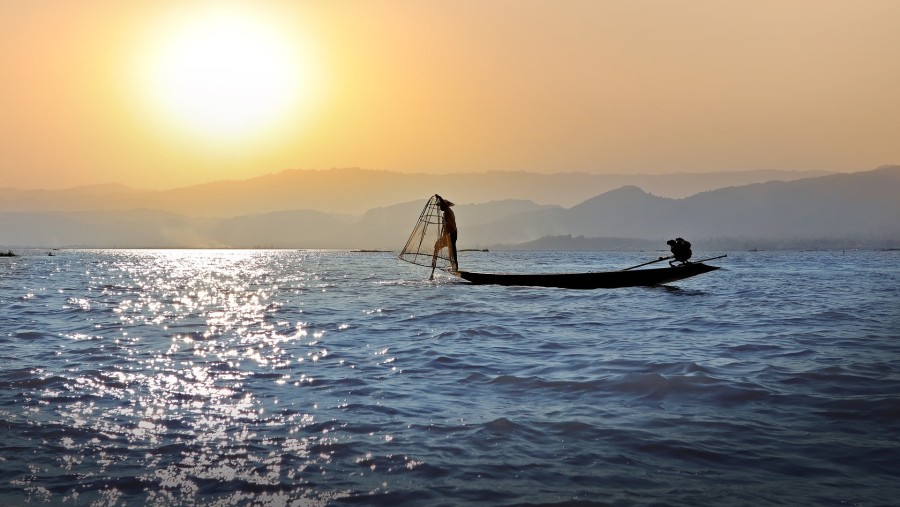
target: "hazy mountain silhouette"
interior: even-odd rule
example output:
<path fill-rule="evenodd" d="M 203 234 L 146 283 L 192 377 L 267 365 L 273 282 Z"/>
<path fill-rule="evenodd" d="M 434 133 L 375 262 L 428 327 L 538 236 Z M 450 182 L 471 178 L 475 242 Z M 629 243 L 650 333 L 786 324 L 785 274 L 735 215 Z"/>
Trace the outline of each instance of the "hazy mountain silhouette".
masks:
<path fill-rule="evenodd" d="M 528 200 L 503 200 L 456 206 L 460 248 L 492 248 L 499 245 L 527 247 L 580 248 L 630 244 L 643 249 L 641 241 L 657 242 L 663 249 L 665 239 L 678 236 L 724 248 L 747 245 L 784 246 L 900 246 L 900 165 L 866 172 L 830 175 L 788 182 L 775 181 L 713 190 L 678 199 L 655 196 L 635 186 L 624 186 L 592 197 L 572 206 L 540 205 Z M 151 209 L 118 211 L 34 212 L 0 212 L 0 248 L 19 246 L 150 247 L 246 247 L 399 249 L 405 242 L 428 197 L 436 191 L 451 196 L 441 188 L 433 188 L 414 199 L 387 206 L 373 208 L 360 215 L 330 213 L 300 208 L 291 210 L 223 217 L 196 216 Z"/>
<path fill-rule="evenodd" d="M 731 238 L 762 238 L 784 242 L 834 238 L 853 238 L 863 243 L 900 240 L 900 200 L 896 197 L 900 191 L 900 165 L 862 173 L 839 174 L 791 182 L 773 182 L 721 189 L 702 193 L 683 199 L 672 199 L 653 196 L 635 187 L 625 187 L 597 196 L 567 210 L 550 213 L 543 211 L 509 219 L 498 227 L 515 229 L 518 221 L 523 228 L 539 224 L 543 228 L 537 236 L 576 235 L 600 237 L 664 238 L 678 236 L 696 239 Z M 489 230 L 483 230 L 483 240 L 496 234 Z"/>
<path fill-rule="evenodd" d="M 99 185 L 63 190 L 20 190 L 0 188 L 0 211 L 110 211 L 140 208 L 159 210 L 191 216 L 226 217 L 301 209 L 359 215 L 370 209 L 415 200 L 438 190 L 458 203 L 477 203 L 508 199 L 523 200 L 569 207 L 598 194 L 626 185 L 635 185 L 657 195 L 677 198 L 716 188 L 775 180 L 789 181 L 824 174 L 813 172 L 758 171 L 702 174 L 636 175 L 604 175 L 581 173 L 544 174 L 521 172 L 494 172 L 443 174 L 411 174 L 350 168 L 326 170 L 290 170 L 241 181 L 221 181 L 162 191 L 135 190 L 121 185 Z"/>

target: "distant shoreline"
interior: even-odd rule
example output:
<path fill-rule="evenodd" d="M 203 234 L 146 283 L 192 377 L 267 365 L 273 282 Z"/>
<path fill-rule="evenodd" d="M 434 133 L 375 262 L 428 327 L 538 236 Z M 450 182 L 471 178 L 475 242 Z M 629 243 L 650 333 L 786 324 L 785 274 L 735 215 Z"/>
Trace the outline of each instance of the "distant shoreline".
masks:
<path fill-rule="evenodd" d="M 725 240 L 692 240 L 695 252 L 746 252 L 750 253 L 777 252 L 877 251 L 890 252 L 900 251 L 900 241 L 887 242 L 883 244 L 859 244 L 852 241 L 831 240 L 821 242 L 810 242 L 784 243 L 776 240 L 749 242 L 742 240 L 733 242 Z M 329 251 L 355 253 L 399 253 L 396 249 L 307 248 L 299 247 L 197 247 L 189 246 L 167 247 L 143 246 L 81 246 L 46 248 L 48 247 L 17 247 L 15 251 L 0 251 L 0 258 L 63 255 L 67 252 L 114 250 L 167 250 L 171 251 L 184 250 L 213 251 Z M 513 245 L 497 245 L 490 248 L 460 248 L 458 252 L 475 253 L 528 251 L 592 252 L 668 252 L 668 248 L 657 241 L 648 241 L 646 246 L 626 245 L 612 245 L 608 244 L 591 247 L 583 243 L 570 245 L 560 244 L 538 246 L 532 243 Z"/>

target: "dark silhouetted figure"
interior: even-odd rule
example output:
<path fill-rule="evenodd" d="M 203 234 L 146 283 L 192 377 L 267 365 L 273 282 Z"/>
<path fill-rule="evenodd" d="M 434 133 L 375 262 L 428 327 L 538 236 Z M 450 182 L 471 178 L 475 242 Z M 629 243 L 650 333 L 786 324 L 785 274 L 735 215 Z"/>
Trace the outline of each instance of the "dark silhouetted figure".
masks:
<path fill-rule="evenodd" d="M 691 243 L 679 237 L 674 240 L 667 241 L 667 243 L 670 247 L 674 261 L 670 261 L 669 264 L 673 266 L 673 262 L 688 263 L 688 259 L 692 256 Z"/>
<path fill-rule="evenodd" d="M 458 271 L 457 252 L 456 244 L 457 238 L 457 229 L 454 212 L 450 209 L 455 204 L 445 199 L 435 193 L 436 200 L 439 207 L 443 213 L 443 225 L 438 240 L 435 242 L 432 263 L 432 271 L 430 279 L 433 279 L 434 270 L 436 265 L 438 254 L 442 248 L 447 247 L 452 271 Z"/>

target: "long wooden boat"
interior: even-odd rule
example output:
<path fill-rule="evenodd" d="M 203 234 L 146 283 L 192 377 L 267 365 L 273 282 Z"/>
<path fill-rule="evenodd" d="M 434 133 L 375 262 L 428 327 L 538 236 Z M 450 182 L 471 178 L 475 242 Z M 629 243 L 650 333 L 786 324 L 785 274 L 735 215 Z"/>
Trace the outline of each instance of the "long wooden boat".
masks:
<path fill-rule="evenodd" d="M 719 267 L 707 265 L 699 261 L 676 266 L 658 268 L 601 272 L 569 273 L 516 274 L 506 273 L 482 273 L 466 271 L 453 272 L 458 276 L 476 285 L 491 284 L 509 286 L 528 286 L 579 289 L 619 288 L 637 286 L 651 286 L 660 285 L 684 279 L 719 269 Z"/>

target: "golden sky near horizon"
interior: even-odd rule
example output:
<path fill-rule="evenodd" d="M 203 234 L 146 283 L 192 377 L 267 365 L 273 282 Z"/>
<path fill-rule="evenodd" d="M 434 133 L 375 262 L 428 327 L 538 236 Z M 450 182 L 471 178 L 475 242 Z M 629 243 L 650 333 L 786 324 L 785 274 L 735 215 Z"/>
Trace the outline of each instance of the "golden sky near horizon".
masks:
<path fill-rule="evenodd" d="M 219 179 L 242 179 L 289 169 L 349 167 L 416 172 L 507 170 L 630 173 L 704 172 L 761 169 L 857 171 L 900 162 L 900 0 L 766 0 L 747 2 L 713 0 L 571 0 L 555 2 L 540 0 L 256 1 L 94 0 L 82 2 L 8 0 L 0 8 L 0 187 L 47 188 L 114 182 L 145 188 L 168 188 Z"/>

